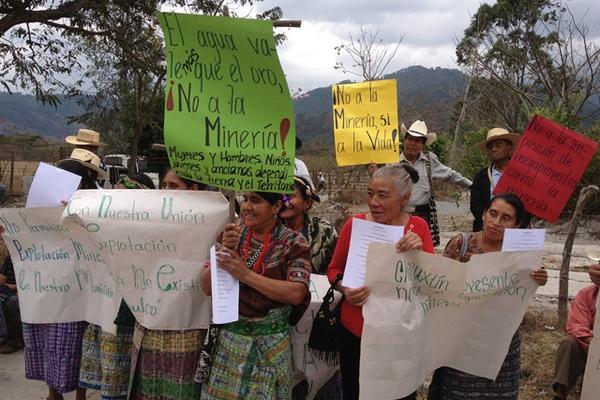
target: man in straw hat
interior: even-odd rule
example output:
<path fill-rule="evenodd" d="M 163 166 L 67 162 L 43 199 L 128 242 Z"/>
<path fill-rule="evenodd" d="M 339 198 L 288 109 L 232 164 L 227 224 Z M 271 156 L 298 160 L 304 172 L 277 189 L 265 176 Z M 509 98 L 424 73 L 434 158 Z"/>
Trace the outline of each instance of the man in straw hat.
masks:
<path fill-rule="evenodd" d="M 492 196 L 493 191 L 501 176 L 504 169 L 508 164 L 510 157 L 520 138 L 519 135 L 510 132 L 503 128 L 494 128 L 488 131 L 486 139 L 476 146 L 489 157 L 491 164 L 477 173 L 471 186 L 470 209 L 474 217 L 473 226 L 473 232 L 477 232 L 482 230 L 483 226 L 482 216 L 484 211 L 488 206 Z"/>
<path fill-rule="evenodd" d="M 434 132 L 429 132 L 425 122 L 417 119 L 406 131 L 405 125 L 401 124 L 401 133 L 404 137 L 403 151 L 400 156 L 400 162 L 410 163 L 419 173 L 419 181 L 414 185 L 408 206 L 409 212 L 422 218 L 429 223 L 434 246 L 439 244 L 439 227 L 437 223 L 437 214 L 435 206 L 435 198 L 432 186 L 432 180 L 446 181 L 467 188 L 471 187 L 472 182 L 457 172 L 441 163 L 434 153 L 425 150 L 426 146 L 432 144 L 438 138 Z"/>
<path fill-rule="evenodd" d="M 97 154 L 100 146 L 104 146 L 104 143 L 101 143 L 99 138 L 100 134 L 95 131 L 87 129 L 79 129 L 76 136 L 72 135 L 66 137 L 65 139 L 67 143 L 74 145 L 78 148 L 90 151 Z"/>

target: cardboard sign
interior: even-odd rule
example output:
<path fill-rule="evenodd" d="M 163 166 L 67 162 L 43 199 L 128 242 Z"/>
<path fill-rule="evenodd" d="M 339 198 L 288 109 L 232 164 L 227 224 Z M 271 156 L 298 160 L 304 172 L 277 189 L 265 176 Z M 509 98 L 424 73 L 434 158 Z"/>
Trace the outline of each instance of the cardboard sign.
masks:
<path fill-rule="evenodd" d="M 295 141 L 295 125 L 291 100 L 286 80 L 278 60 L 271 21 L 169 13 L 158 13 L 166 44 L 167 66 L 164 131 L 166 148 L 170 162 L 180 176 L 217 187 L 240 191 L 260 191 L 284 193 L 293 193 Z"/>
<path fill-rule="evenodd" d="M 351 84 L 332 85 L 333 105 L 333 123 L 337 165 L 342 166 L 374 163 L 390 163 L 399 162 L 399 146 L 400 140 L 398 127 L 396 79 Z"/>
<path fill-rule="evenodd" d="M 494 190 L 494 194 L 508 192 L 513 193 L 521 199 L 529 212 L 552 223 L 557 220 L 592 158 L 597 150 L 598 145 L 595 141 L 536 114 L 531 121 L 519 143 L 512 158 Z"/>
<path fill-rule="evenodd" d="M 364 325 L 361 344 L 360 373 L 360 399 L 393 399 L 405 397 L 414 392 L 435 369 L 446 366 L 489 379 L 495 379 L 508 352 L 513 337 L 538 286 L 529 276 L 530 271 L 541 263 L 541 252 L 496 252 L 472 256 L 467 264 L 449 258 L 416 251 L 397 254 L 393 244 L 372 243 L 369 247 L 365 285 L 371 288 L 371 294 L 363 307 Z"/>
<path fill-rule="evenodd" d="M 79 232 L 59 225 L 63 209 L 62 208 L 17 208 L 0 210 L 0 222 L 5 230 L 3 237 L 11 256 L 15 271 L 21 317 L 24 322 L 33 323 L 44 323 L 86 321 L 101 326 L 103 330 L 112 333 L 116 332 L 116 327 L 113 323 L 121 302 L 121 295 L 117 292 L 115 284 L 106 267 L 106 261 L 98 251 L 95 244 Z"/>
<path fill-rule="evenodd" d="M 62 224 L 73 230 L 77 229 L 95 244 L 115 282 L 117 288 L 140 324 L 149 329 L 177 330 L 207 328 L 210 322 L 211 310 L 210 300 L 201 289 L 201 274 L 205 260 L 209 260 L 209 250 L 222 230 L 228 218 L 228 203 L 220 192 L 146 190 L 80 190 L 73 195 L 63 213 Z"/>
<path fill-rule="evenodd" d="M 596 312 L 594 326 L 594 335 L 589 348 L 581 395 L 581 400 L 596 400 L 600 391 L 600 312 L 598 312 L 600 305 L 600 296 L 598 296 L 596 307 Z"/>

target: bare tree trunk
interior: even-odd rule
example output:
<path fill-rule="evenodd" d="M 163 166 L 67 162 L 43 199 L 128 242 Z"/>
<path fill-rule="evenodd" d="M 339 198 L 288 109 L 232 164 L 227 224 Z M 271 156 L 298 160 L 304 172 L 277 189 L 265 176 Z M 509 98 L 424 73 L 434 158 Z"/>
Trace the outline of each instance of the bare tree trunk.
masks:
<path fill-rule="evenodd" d="M 590 198 L 600 190 L 597 186 L 591 185 L 583 188 L 580 192 L 572 219 L 570 224 L 567 238 L 564 247 L 562 255 L 563 258 L 560 271 L 558 309 L 559 327 L 565 329 L 568 313 L 568 296 L 569 274 L 571 254 L 580 219 L 582 215 L 585 205 Z"/>
<path fill-rule="evenodd" d="M 461 110 L 455 126 L 453 141 L 452 146 L 450 153 L 450 158 L 449 163 L 452 168 L 456 169 L 458 163 L 461 158 L 460 149 L 462 148 L 463 140 L 463 135 L 461 129 L 466 113 L 467 104 L 471 83 L 473 79 L 474 75 L 472 73 L 468 78 L 462 100 Z"/>
<path fill-rule="evenodd" d="M 142 101 L 143 79 L 140 74 L 136 74 L 134 85 L 134 101 L 135 111 L 134 134 L 132 139 L 130 155 L 130 160 L 128 168 L 130 173 L 137 173 L 137 161 L 139 150 L 139 141 L 141 137 L 143 128 L 144 120 L 142 113 Z"/>

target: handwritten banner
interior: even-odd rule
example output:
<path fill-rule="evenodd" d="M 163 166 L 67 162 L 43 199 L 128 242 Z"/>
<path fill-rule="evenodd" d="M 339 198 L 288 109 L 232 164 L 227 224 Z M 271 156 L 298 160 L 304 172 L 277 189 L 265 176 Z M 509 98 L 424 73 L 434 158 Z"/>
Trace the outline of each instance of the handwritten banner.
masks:
<path fill-rule="evenodd" d="M 369 246 L 365 286 L 371 287 L 371 295 L 363 308 L 364 324 L 361 347 L 360 370 L 360 399 L 388 399 L 405 397 L 415 391 L 430 373 L 439 367 L 446 366 L 479 376 L 495 379 L 507 354 L 511 341 L 538 286 L 529 276 L 529 272 L 541 262 L 541 252 L 496 252 L 473 256 L 468 263 L 462 263 L 448 258 L 414 251 L 396 255 L 395 245 L 374 243 Z"/>
<path fill-rule="evenodd" d="M 113 324 L 122 298 L 116 291 L 115 285 L 107 270 L 105 260 L 96 247 L 86 236 L 60 225 L 63 208 L 14 208 L 0 210 L 0 222 L 5 230 L 3 237 L 11 256 L 15 270 L 21 317 L 24 322 L 39 323 L 86 321 L 101 326 L 104 331 L 115 333 L 117 327 Z"/>
<path fill-rule="evenodd" d="M 399 162 L 399 145 L 400 139 L 398 131 L 397 98 L 396 79 L 349 84 L 332 85 L 333 107 L 333 123 L 337 164 L 341 166 L 374 163 L 388 163 Z"/>
<path fill-rule="evenodd" d="M 314 318 L 322 303 L 323 298 L 330 286 L 327 277 L 322 275 L 312 274 L 310 284 L 311 298 L 311 302 L 308 308 L 298 323 L 292 330 L 292 339 L 293 359 L 295 368 L 303 372 L 306 376 L 309 388 L 307 399 L 313 399 L 320 389 L 335 373 L 339 368 L 339 364 L 333 365 L 329 365 L 324 361 L 315 355 L 308 347 L 308 341 Z M 336 291 L 336 300 L 342 297 Z"/>
<path fill-rule="evenodd" d="M 596 312 L 594 326 L 594 332 L 588 353 L 581 395 L 581 400 L 596 400 L 600 391 L 600 314 L 598 311 L 600 308 L 600 297 L 599 295 L 596 305 Z"/>
<path fill-rule="evenodd" d="M 286 80 L 278 60 L 271 21 L 169 13 L 159 13 L 158 17 L 165 36 L 167 60 L 167 79 L 164 130 L 165 142 L 170 162 L 180 176 L 222 188 L 240 191 L 261 191 L 287 193 L 293 192 L 293 183 L 295 144 L 295 125 L 291 100 Z"/>
<path fill-rule="evenodd" d="M 210 321 L 211 311 L 210 299 L 200 289 L 200 280 L 204 262 L 209 259 L 209 251 L 228 218 L 228 203 L 221 193 L 214 192 L 145 190 L 112 190 L 108 191 L 82 190 L 73 195 L 63 213 L 62 224 L 73 230 L 77 228 L 95 244 L 115 282 L 117 288 L 140 324 L 149 329 L 175 330 L 207 328 Z"/>
<path fill-rule="evenodd" d="M 520 197 L 529 212 L 552 223 L 557 220 L 592 158 L 597 150 L 598 145 L 595 141 L 536 114 L 531 121 L 519 143 L 512 158 L 494 190 L 495 194 L 506 192 L 514 193 Z"/>

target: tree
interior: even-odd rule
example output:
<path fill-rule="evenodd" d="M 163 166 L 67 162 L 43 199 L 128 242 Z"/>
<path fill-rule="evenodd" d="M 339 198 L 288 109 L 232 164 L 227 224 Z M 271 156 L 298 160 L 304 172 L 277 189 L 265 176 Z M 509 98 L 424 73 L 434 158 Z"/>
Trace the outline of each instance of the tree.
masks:
<path fill-rule="evenodd" d="M 459 64 L 479 71 L 480 75 L 474 88 L 477 95 L 470 98 L 470 104 L 492 110 L 492 115 L 499 125 L 515 130 L 522 127 L 531 114 L 540 108 L 546 108 L 563 115 L 575 126 L 581 121 L 592 118 L 600 112 L 598 108 L 585 115 L 585 106 L 589 99 L 600 94 L 600 48 L 588 39 L 588 32 L 585 26 L 573 15 L 569 9 L 552 0 L 499 0 L 495 5 L 483 4 L 477 11 L 456 50 Z M 499 99 L 505 100 L 502 105 Z"/>
<path fill-rule="evenodd" d="M 350 34 L 347 42 L 335 47 L 338 56 L 344 54 L 350 57 L 352 65 L 348 66 L 341 61 L 337 61 L 335 68 L 347 73 L 362 77 L 366 81 L 371 81 L 379 79 L 383 76 L 387 67 L 394 57 L 403 39 L 402 35 L 397 42 L 384 43 L 383 39 L 379 38 L 379 31 L 374 32 L 364 29 L 361 25 L 359 37 L 355 37 Z"/>

